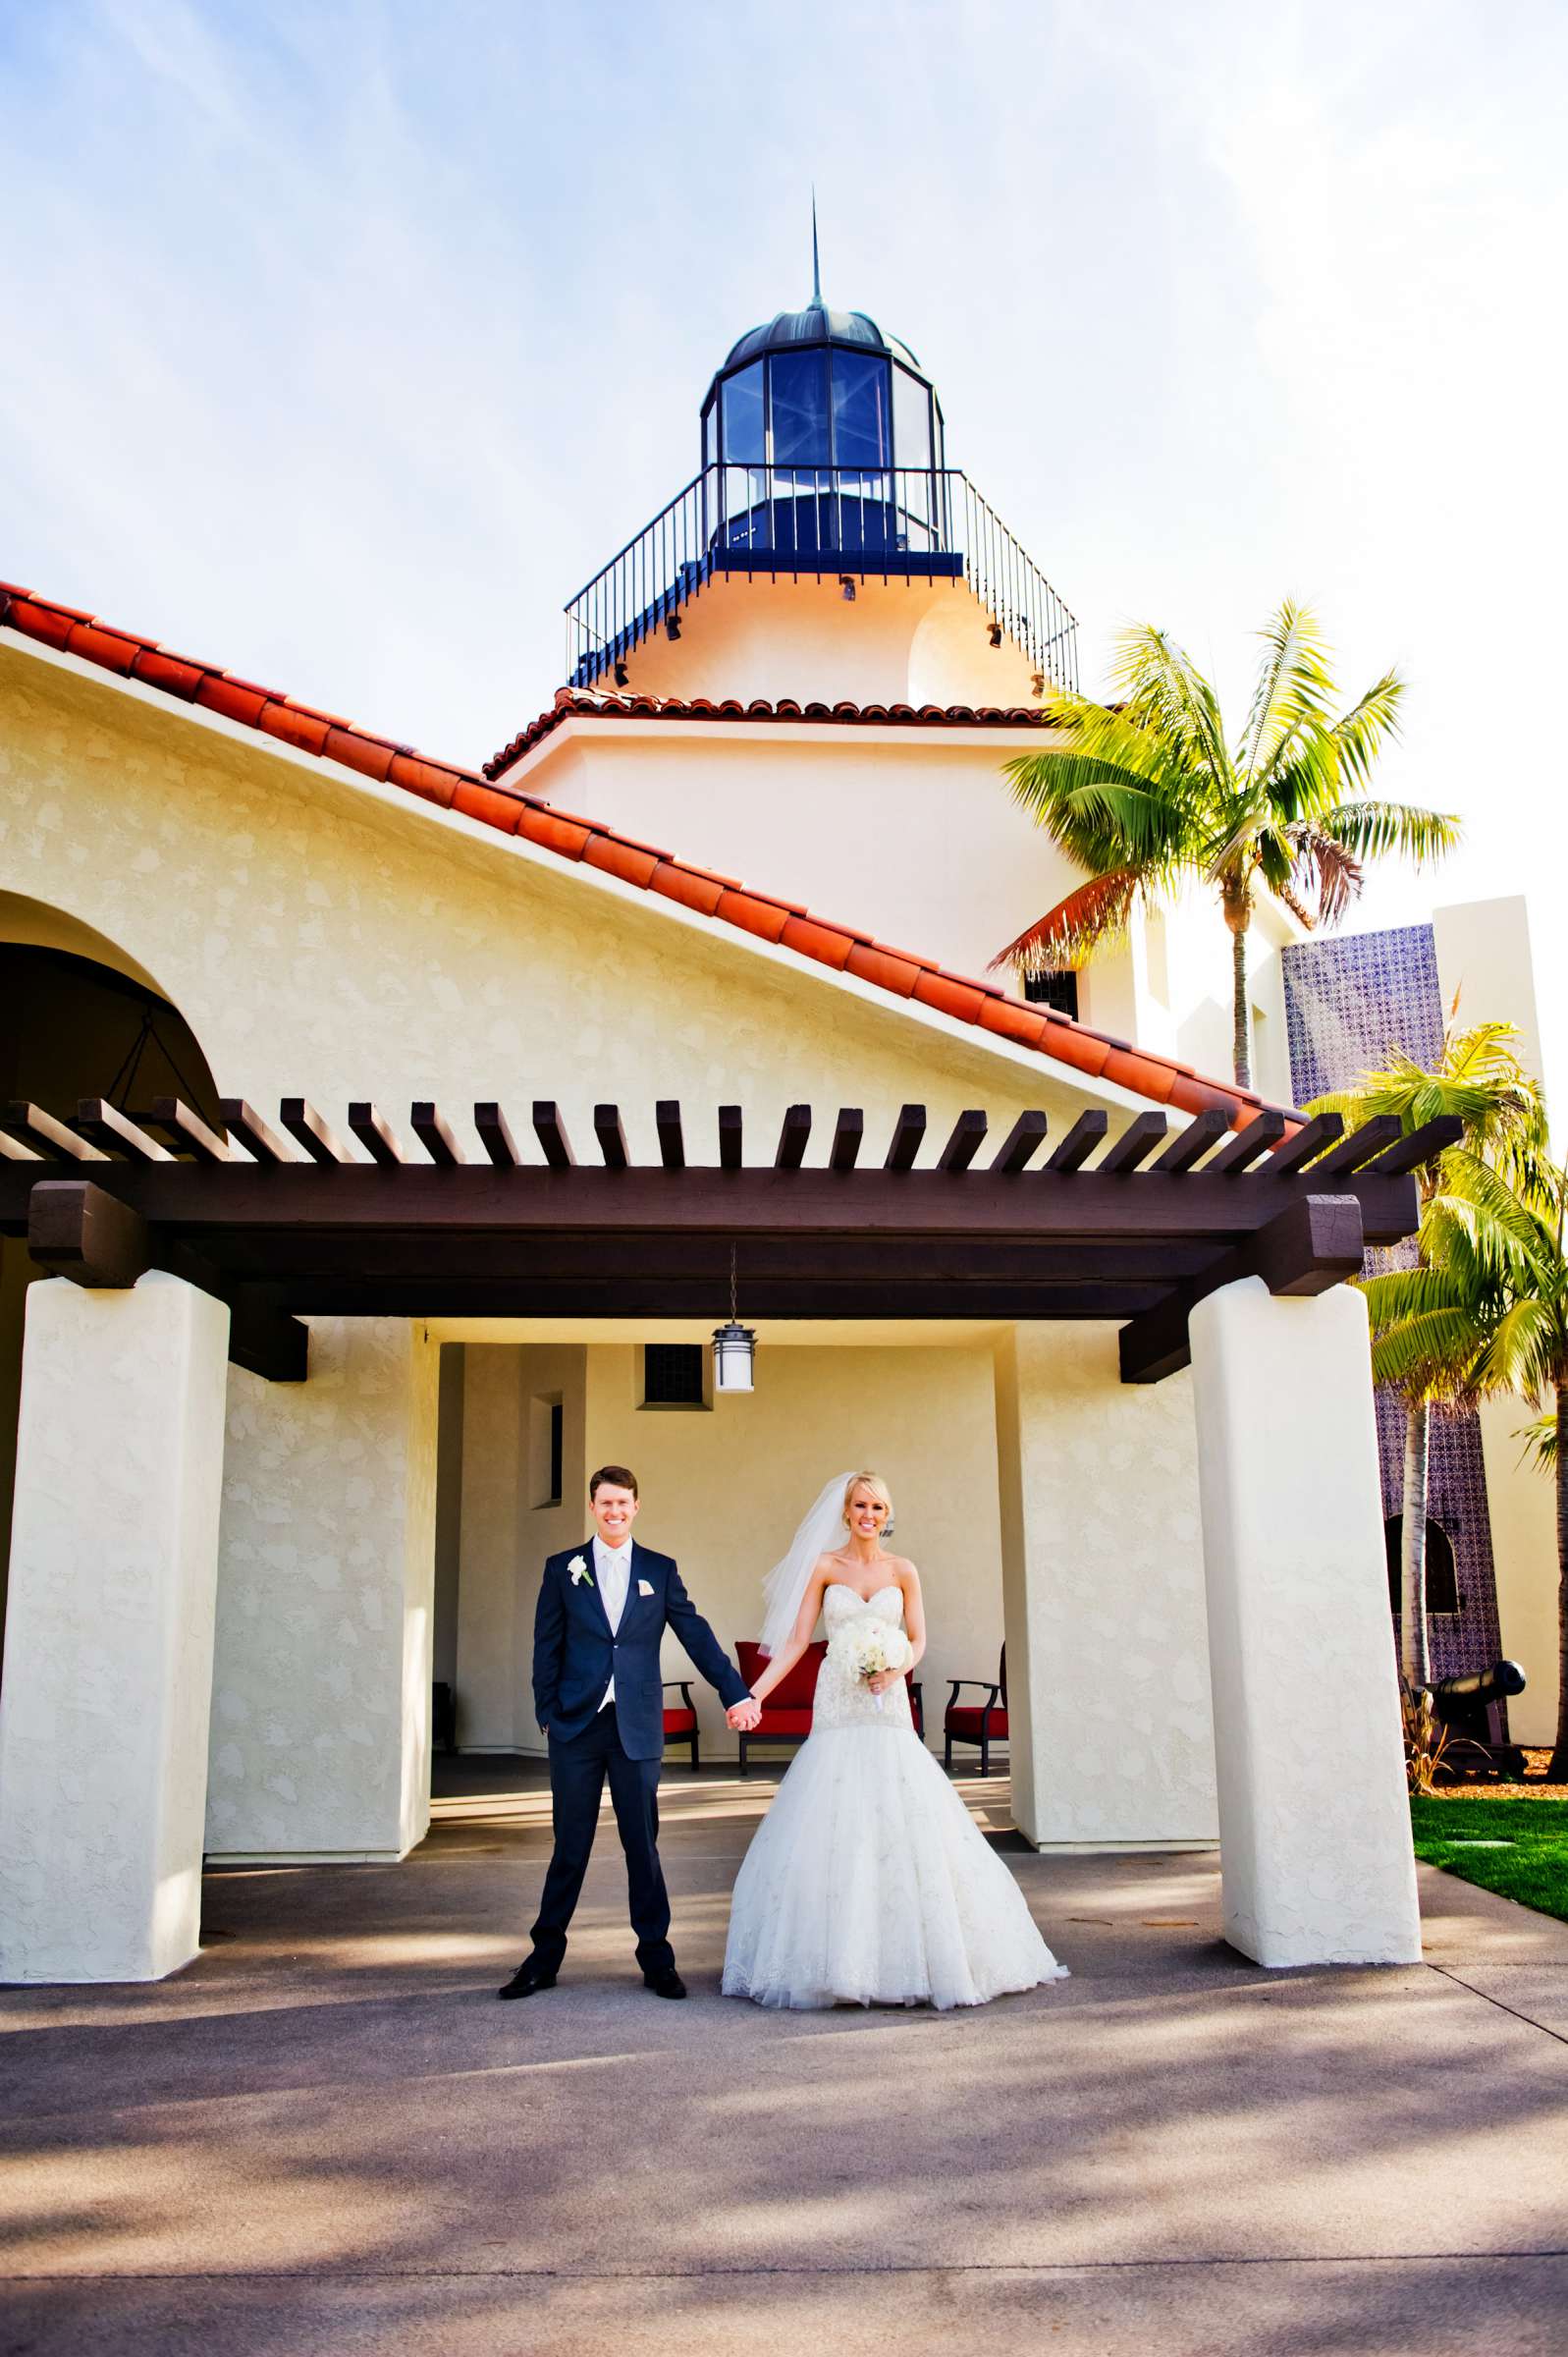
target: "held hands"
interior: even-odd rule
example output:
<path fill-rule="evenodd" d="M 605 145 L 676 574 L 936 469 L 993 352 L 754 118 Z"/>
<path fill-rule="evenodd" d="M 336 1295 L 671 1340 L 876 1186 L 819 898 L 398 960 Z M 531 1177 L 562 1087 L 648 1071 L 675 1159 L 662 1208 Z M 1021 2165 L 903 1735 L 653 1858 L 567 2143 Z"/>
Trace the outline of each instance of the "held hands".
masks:
<path fill-rule="evenodd" d="M 761 1722 L 761 1707 L 752 1696 L 748 1695 L 729 1708 L 726 1715 L 729 1727 L 734 1731 L 753 1731 Z"/>
<path fill-rule="evenodd" d="M 894 1685 L 904 1674 L 902 1671 L 887 1670 L 870 1675 L 864 1680 L 869 1690 L 873 1695 L 880 1696 Z"/>

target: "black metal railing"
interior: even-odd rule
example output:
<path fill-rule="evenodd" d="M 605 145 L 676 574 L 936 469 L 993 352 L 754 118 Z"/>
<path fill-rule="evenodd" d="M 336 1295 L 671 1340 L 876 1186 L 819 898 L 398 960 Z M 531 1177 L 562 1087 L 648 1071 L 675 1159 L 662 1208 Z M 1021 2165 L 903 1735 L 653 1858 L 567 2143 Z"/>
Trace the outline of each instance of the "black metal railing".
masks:
<path fill-rule="evenodd" d="M 965 578 L 997 629 L 1016 642 L 1046 682 L 1076 688 L 1076 619 L 1010 532 L 960 470 L 731 466 L 708 467 L 680 491 L 567 606 L 567 677 L 571 685 L 593 685 L 615 671 L 637 644 L 661 628 L 678 635 L 680 609 L 717 575 L 727 573 L 883 575 Z"/>

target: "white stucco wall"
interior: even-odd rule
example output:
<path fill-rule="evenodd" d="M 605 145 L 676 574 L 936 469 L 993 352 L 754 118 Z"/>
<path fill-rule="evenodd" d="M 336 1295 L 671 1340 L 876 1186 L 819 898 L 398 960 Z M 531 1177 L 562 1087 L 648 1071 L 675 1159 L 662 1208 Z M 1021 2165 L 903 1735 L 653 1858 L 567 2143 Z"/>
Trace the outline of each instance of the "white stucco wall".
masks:
<path fill-rule="evenodd" d="M 0 776 L 0 881 L 92 924 L 147 969 L 190 1023 L 222 1090 L 274 1109 L 282 1094 L 303 1093 L 339 1123 L 349 1097 L 372 1097 L 401 1124 L 413 1095 L 437 1098 L 465 1135 L 468 1108 L 480 1096 L 504 1101 L 531 1159 L 525 1108 L 534 1095 L 554 1097 L 586 1145 L 595 1102 L 620 1096 L 638 1152 L 654 1159 L 653 1097 L 679 1096 L 689 1108 L 688 1157 L 716 1161 L 715 1105 L 733 1100 L 772 1137 L 788 1102 L 861 1104 L 874 1138 L 912 1095 L 931 1108 L 930 1159 L 960 1109 L 985 1104 L 1001 1127 L 1032 1104 L 1067 1122 L 1088 1102 L 1132 1103 L 1118 1092 L 1080 1086 L 1067 1069 L 698 918 L 611 878 L 330 768 L 279 752 L 248 731 L 195 724 L 182 708 L 0 645 L 0 707 L 7 754 Z M 824 1160 L 829 1139 L 820 1128 L 809 1159 Z"/>
<path fill-rule="evenodd" d="M 1553 1478 L 1526 1453 L 1520 1431 L 1534 1418 L 1528 1404 L 1515 1397 L 1483 1403 L 1479 1417 L 1494 1566 L 1500 1648 L 1503 1657 L 1517 1662 L 1526 1673 L 1526 1691 L 1508 1703 L 1508 1729 L 1514 1742 L 1548 1747 L 1555 1741 L 1559 1688 L 1559 1577 Z"/>
<path fill-rule="evenodd" d="M 1518 1743 L 1548 1745 L 1555 1739 L 1559 1681 L 1558 1568 L 1553 1486 L 1517 1437 L 1534 1413 L 1521 1398 L 1487 1402 L 1479 1415 L 1495 1570 L 1500 1646 L 1503 1656 L 1518 1662 L 1528 1677 L 1527 1690 L 1508 1705 L 1509 1732 Z M 1560 995 L 1543 987 L 1537 960 L 1542 947 L 1526 895 L 1516 895 L 1434 909 L 1433 935 L 1442 999 L 1462 1025 L 1493 1019 L 1516 1025 L 1515 1049 L 1526 1068 L 1544 1087 L 1558 1153 L 1568 1136 L 1562 1111 L 1568 1099 L 1568 1019 Z"/>
<path fill-rule="evenodd" d="M 583 813 L 891 944 L 942 961 L 961 974 L 983 976 L 992 958 L 1073 887 L 1077 872 L 1014 800 L 1001 763 L 1050 741 L 1042 731 L 577 719 L 565 723 L 509 773 L 509 780 L 571 812 Z"/>
<path fill-rule="evenodd" d="M 590 817 L 966 974 L 984 977 L 993 957 L 1081 882 L 1080 872 L 1016 803 L 1002 764 L 1052 741 L 1044 731 L 574 718 L 564 723 L 507 772 L 508 781 L 568 811 Z M 1126 941 L 1079 971 L 1079 1017 L 1101 1030 L 1227 1080 L 1232 1072 L 1231 940 L 1213 893 L 1193 889 L 1156 919 L 1136 912 Z M 1279 947 L 1300 933 L 1286 911 L 1261 901 L 1247 941 L 1256 1088 L 1274 1103 L 1291 1098 Z"/>
<path fill-rule="evenodd" d="M 214 1857 L 400 1857 L 427 1826 L 434 1577 L 438 1352 L 420 1325 L 402 1320 L 311 1320 L 309 1381 L 274 1386 L 237 1369 L 231 1379 L 221 1535 L 206 1847 Z"/>
<path fill-rule="evenodd" d="M 531 1707 L 532 1619 L 542 1562 L 548 1555 L 578 1541 L 584 1530 L 586 1352 L 581 1345 L 500 1345 L 469 1343 L 465 1347 L 464 1429 L 456 1693 L 458 1745 L 462 1750 L 545 1752 Z M 564 1411 L 562 1502 L 546 1504 L 548 1457 L 541 1468 L 541 1412 L 552 1398 L 559 1398 Z"/>
<path fill-rule="evenodd" d="M 153 1270 L 132 1289 L 91 1291 L 57 1278 L 30 1287 L 0 1728 L 0 1981 L 132 1981 L 160 1978 L 196 1953 L 229 1319 L 227 1308 L 179 1280 Z"/>
<path fill-rule="evenodd" d="M 1190 1380 L 1184 1374 L 1148 1388 L 1120 1384 L 1114 1326 L 1018 1326 L 1000 1337 L 996 1352 L 996 1404 L 1008 1577 L 1009 1705 L 1015 1683 L 1026 1754 L 1014 1762 L 1014 1805 L 1021 1829 L 1040 1846 L 1212 1842 L 1217 1831 L 1196 1457 Z M 1018 1673 L 1027 1631 L 1027 1680 Z"/>
<path fill-rule="evenodd" d="M 1421 1940 L 1393 1646 L 1390 1637 L 1365 1296 L 1341 1285 L 1315 1298 L 1271 1298 L 1256 1277 L 1213 1292 L 1191 1312 L 1192 1385 L 1197 1426 L 1226 1939 L 1266 1966 L 1420 1961 Z"/>
<path fill-rule="evenodd" d="M 992 647 L 989 615 L 964 580 L 854 576 L 855 599 L 846 601 L 837 574 L 789 576 L 719 576 L 680 610 L 677 641 L 657 630 L 626 655 L 627 689 L 662 696 L 871 703 L 958 703 L 1003 707 L 1036 705 L 1033 663 L 1009 636 Z"/>

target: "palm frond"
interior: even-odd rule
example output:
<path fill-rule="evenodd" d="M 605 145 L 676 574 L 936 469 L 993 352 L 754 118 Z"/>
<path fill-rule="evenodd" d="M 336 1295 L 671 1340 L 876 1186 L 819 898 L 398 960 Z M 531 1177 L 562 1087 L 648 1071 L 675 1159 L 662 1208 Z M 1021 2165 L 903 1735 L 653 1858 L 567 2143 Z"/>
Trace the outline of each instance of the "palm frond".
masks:
<path fill-rule="evenodd" d="M 1100 749 L 1069 746 L 1016 757 L 1003 766 L 1017 801 L 1078 863 L 1093 872 L 1123 862 L 1169 858 L 1178 853 L 1189 826 L 1181 781 L 1173 783 L 1112 760 Z"/>
<path fill-rule="evenodd" d="M 1368 1304 L 1369 1320 L 1376 1335 L 1418 1317 L 1461 1310 L 1473 1317 L 1476 1313 L 1476 1288 L 1450 1265 L 1420 1265 L 1387 1271 L 1356 1281 Z"/>
<path fill-rule="evenodd" d="M 1420 864 L 1453 847 L 1460 840 L 1461 826 L 1455 817 L 1396 801 L 1348 796 L 1334 805 L 1330 825 L 1333 834 L 1348 850 L 1363 858 L 1376 858 L 1396 850 Z"/>
<path fill-rule="evenodd" d="M 1074 890 L 988 962 L 988 972 L 1009 964 L 1026 973 L 1074 965 L 1107 949 L 1123 936 L 1144 879 L 1141 869 L 1123 868 L 1091 879 Z"/>
<path fill-rule="evenodd" d="M 1514 1301 L 1494 1327 L 1478 1358 L 1475 1370 L 1477 1386 L 1488 1390 L 1518 1392 L 1533 1404 L 1539 1404 L 1550 1393 L 1562 1344 L 1561 1327 L 1548 1302 L 1524 1296 Z"/>
<path fill-rule="evenodd" d="M 1385 740 L 1398 740 L 1398 714 L 1406 686 L 1396 671 L 1389 670 L 1335 723 L 1330 735 L 1334 750 L 1336 774 L 1352 788 L 1363 788 L 1372 773 L 1378 755 Z"/>
<path fill-rule="evenodd" d="M 1329 701 L 1334 690 L 1323 633 L 1312 611 L 1286 599 L 1260 634 L 1269 650 L 1261 669 L 1243 741 L 1235 766 L 1244 789 L 1273 765 L 1280 747 L 1308 728 L 1325 729 L 1329 725 Z"/>
<path fill-rule="evenodd" d="M 1412 1398 L 1457 1402 L 1473 1396 L 1476 1368 L 1487 1347 L 1466 1308 L 1452 1307 L 1423 1311 L 1380 1333 L 1373 1346 L 1373 1371 L 1376 1382 L 1389 1384 Z"/>
<path fill-rule="evenodd" d="M 1443 1159 L 1444 1194 L 1452 1202 L 1470 1206 L 1500 1246 L 1506 1247 L 1516 1258 L 1544 1270 L 1553 1257 L 1552 1239 L 1541 1209 L 1525 1198 L 1481 1157 L 1460 1148 L 1450 1149 Z"/>
<path fill-rule="evenodd" d="M 1337 924 L 1363 888 L 1363 865 L 1331 826 L 1324 827 L 1308 822 L 1296 822 L 1286 832 L 1286 841 L 1293 855 L 1290 881 L 1299 892 L 1316 892 L 1320 922 Z"/>
<path fill-rule="evenodd" d="M 1172 635 L 1151 625 L 1134 625 L 1119 635 L 1110 668 L 1111 683 L 1120 689 L 1129 721 L 1179 749 L 1184 769 L 1206 775 L 1215 794 L 1225 793 L 1232 773 L 1217 699 L 1213 687 Z"/>
<path fill-rule="evenodd" d="M 1555 1472 L 1559 1454 L 1559 1411 L 1554 1407 L 1516 1432 L 1515 1437 L 1525 1443 L 1525 1456 L 1533 1456 L 1540 1467 L 1549 1472 Z"/>

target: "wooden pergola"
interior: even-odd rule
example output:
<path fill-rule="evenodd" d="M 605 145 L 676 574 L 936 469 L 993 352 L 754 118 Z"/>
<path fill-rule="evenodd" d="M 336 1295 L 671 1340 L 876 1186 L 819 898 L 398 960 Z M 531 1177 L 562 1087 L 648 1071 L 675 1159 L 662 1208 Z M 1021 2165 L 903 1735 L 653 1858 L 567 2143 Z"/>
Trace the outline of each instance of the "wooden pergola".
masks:
<path fill-rule="evenodd" d="M 704 1317 L 726 1314 L 733 1265 L 745 1318 L 1117 1320 L 1123 1382 L 1151 1383 L 1188 1363 L 1187 1315 L 1197 1300 L 1240 1277 L 1260 1276 L 1272 1293 L 1313 1294 L 1360 1272 L 1366 1245 L 1395 1243 L 1416 1226 L 1415 1169 L 1457 1135 L 1457 1124 L 1437 1120 L 1409 1134 L 1379 1119 L 1344 1136 L 1336 1115 L 1288 1130 L 1282 1116 L 1265 1113 L 1237 1133 L 1215 1112 L 1170 1134 L 1162 1113 L 1136 1114 L 1112 1140 L 1106 1112 L 1086 1111 L 1053 1146 L 1044 1113 L 1025 1112 L 986 1158 L 987 1115 L 961 1113 L 931 1168 L 913 1168 L 928 1126 L 924 1107 L 905 1105 L 879 1154 L 858 1109 L 837 1111 L 825 1167 L 806 1167 L 813 1109 L 789 1107 L 767 1163 L 747 1163 L 742 1109 L 717 1108 L 716 1163 L 689 1163 L 680 1105 L 657 1104 L 658 1164 L 633 1165 L 618 1106 L 594 1109 L 595 1160 L 578 1163 L 556 1103 L 534 1102 L 531 1126 L 541 1159 L 526 1161 L 498 1103 L 472 1109 L 484 1161 L 470 1160 L 434 1103 L 414 1102 L 408 1120 L 417 1155 L 369 1102 L 348 1107 L 349 1145 L 303 1098 L 284 1099 L 276 1129 L 242 1100 L 223 1100 L 220 1130 L 175 1098 L 133 1120 L 103 1099 L 83 1099 L 70 1123 L 24 1102 L 0 1113 L 0 1232 L 26 1237 L 34 1262 L 88 1287 L 126 1288 L 151 1267 L 182 1277 L 230 1305 L 232 1361 L 273 1381 L 301 1381 L 307 1369 L 306 1316 Z"/>

